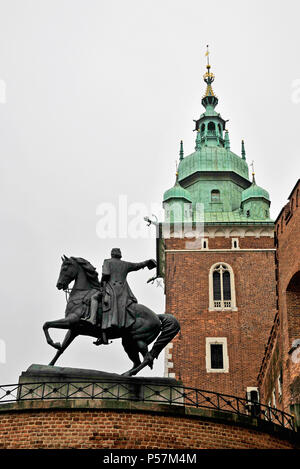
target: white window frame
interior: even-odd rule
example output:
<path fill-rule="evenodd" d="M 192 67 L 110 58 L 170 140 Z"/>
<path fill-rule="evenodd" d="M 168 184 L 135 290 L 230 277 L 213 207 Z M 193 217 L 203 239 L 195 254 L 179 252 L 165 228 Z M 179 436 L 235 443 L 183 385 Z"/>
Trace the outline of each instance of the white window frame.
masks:
<path fill-rule="evenodd" d="M 247 396 L 247 400 L 250 401 L 251 401 L 250 395 L 251 397 L 251 391 L 256 391 L 258 396 L 258 402 L 260 402 L 260 398 L 259 391 L 258 387 L 247 387 L 246 392 Z"/>
<path fill-rule="evenodd" d="M 202 238 L 201 241 L 201 249 L 206 250 L 208 250 L 208 238 Z M 206 247 L 204 247 L 204 243 L 206 243 Z"/>
<path fill-rule="evenodd" d="M 236 302 L 235 286 L 234 275 L 233 270 L 230 265 L 224 262 L 220 261 L 211 266 L 209 274 L 209 311 L 217 311 L 226 310 L 237 311 Z M 220 264 L 226 266 L 230 274 L 230 281 L 231 295 L 230 306 L 229 304 L 229 300 L 220 300 L 216 301 L 214 300 L 213 283 L 213 273 L 216 267 Z M 222 289 L 222 283 L 221 285 L 221 291 Z"/>
<path fill-rule="evenodd" d="M 206 369 L 207 373 L 228 373 L 229 371 L 229 362 L 227 346 L 227 338 L 225 337 L 206 337 Z M 222 345 L 223 355 L 223 368 L 221 369 L 211 368 L 211 347 L 209 347 L 213 344 L 220 344 Z"/>
<path fill-rule="evenodd" d="M 239 238 L 232 238 L 232 248 L 233 250 L 237 250 L 240 249 L 239 246 Z M 234 244 L 236 241 L 237 246 L 235 248 Z"/>

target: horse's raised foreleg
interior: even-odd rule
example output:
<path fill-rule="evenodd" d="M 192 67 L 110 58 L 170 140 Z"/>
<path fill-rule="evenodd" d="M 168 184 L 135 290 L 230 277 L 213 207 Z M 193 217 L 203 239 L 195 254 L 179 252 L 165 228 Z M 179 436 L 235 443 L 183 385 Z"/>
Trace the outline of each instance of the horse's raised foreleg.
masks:
<path fill-rule="evenodd" d="M 50 345 L 60 351 L 61 345 L 60 343 L 54 343 L 50 335 L 48 330 L 49 328 L 66 329 L 70 329 L 70 328 L 74 323 L 74 318 L 73 318 L 69 316 L 68 317 L 53 321 L 49 321 L 44 324 L 43 328 L 47 342 Z M 76 321 L 78 321 L 77 317 L 76 316 Z"/>
<path fill-rule="evenodd" d="M 53 359 L 49 364 L 49 366 L 53 366 L 56 362 L 60 356 L 66 349 L 71 343 L 77 335 L 73 331 L 69 330 L 66 335 L 64 339 L 60 348 Z"/>

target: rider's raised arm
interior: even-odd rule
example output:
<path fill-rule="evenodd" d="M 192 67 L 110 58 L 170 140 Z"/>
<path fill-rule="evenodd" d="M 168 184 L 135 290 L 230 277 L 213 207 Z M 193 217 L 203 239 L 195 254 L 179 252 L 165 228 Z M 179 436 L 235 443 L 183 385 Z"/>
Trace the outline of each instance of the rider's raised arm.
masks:
<path fill-rule="evenodd" d="M 135 271 L 143 268 L 147 266 L 149 270 L 154 268 L 155 266 L 156 268 L 156 261 L 153 259 L 149 259 L 145 261 L 138 263 L 132 263 L 128 262 L 126 263 L 128 267 L 128 272 Z"/>
<path fill-rule="evenodd" d="M 138 263 L 127 262 L 126 261 L 127 267 L 128 272 L 136 271 L 145 268 L 147 266 L 149 261 L 147 259 L 146 261 Z"/>

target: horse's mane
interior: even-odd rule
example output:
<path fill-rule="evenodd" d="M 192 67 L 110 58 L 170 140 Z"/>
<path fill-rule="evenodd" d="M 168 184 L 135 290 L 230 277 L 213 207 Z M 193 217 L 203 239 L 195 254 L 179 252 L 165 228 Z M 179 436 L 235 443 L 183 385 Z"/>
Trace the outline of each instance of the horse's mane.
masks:
<path fill-rule="evenodd" d="M 82 258 L 78 257 L 71 257 L 71 259 L 72 259 L 78 263 L 83 269 L 90 283 L 93 287 L 98 288 L 100 287 L 100 283 L 99 281 L 98 274 L 95 267 L 88 261 Z"/>

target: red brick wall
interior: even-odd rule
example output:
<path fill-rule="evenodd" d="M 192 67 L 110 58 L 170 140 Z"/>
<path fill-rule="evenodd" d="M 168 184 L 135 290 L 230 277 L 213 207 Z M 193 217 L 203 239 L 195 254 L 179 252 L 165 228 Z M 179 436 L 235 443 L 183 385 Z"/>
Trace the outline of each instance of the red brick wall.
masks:
<path fill-rule="evenodd" d="M 259 431 L 253 427 L 245 427 L 234 424 L 218 423 L 204 417 L 199 418 L 157 413 L 137 412 L 94 409 L 89 410 L 85 409 L 46 409 L 38 410 L 11 412 L 0 412 L 0 449 L 7 449 L 97 449 L 101 448 L 118 449 L 153 449 L 157 448 L 172 449 L 245 449 L 257 448 L 262 449 L 293 449 L 293 444 L 286 439 L 282 439 L 275 434 Z"/>
<path fill-rule="evenodd" d="M 259 378 L 261 397 L 264 402 L 268 402 L 273 389 L 275 388 L 277 407 L 289 412 L 290 404 L 300 403 L 300 348 L 292 354 L 287 353 L 291 350 L 293 341 L 300 338 L 300 242 L 300 204 L 299 195 L 300 185 L 299 181 L 293 190 L 288 203 L 282 210 L 277 220 L 276 226 L 277 240 L 277 281 L 279 321 L 278 333 L 272 349 L 264 361 Z M 282 400 L 279 398 L 277 378 L 282 368 L 283 384 Z"/>
<path fill-rule="evenodd" d="M 258 238 L 252 237 L 239 238 L 240 249 L 257 249 L 257 251 L 232 250 L 225 252 L 214 252 L 210 249 L 231 249 L 231 239 L 223 237 L 208 238 L 209 251 L 193 251 L 167 252 L 172 249 L 185 249 L 186 239 L 166 239 L 165 272 L 166 312 L 173 314 L 179 319 L 181 326 L 181 334 L 175 338 L 171 352 L 174 368 L 168 370 L 175 373 L 177 379 L 181 379 L 185 385 L 244 397 L 248 386 L 257 386 L 257 377 L 273 320 L 276 312 L 275 263 L 274 239 L 267 237 Z M 218 262 L 225 262 L 231 266 L 234 271 L 237 311 L 209 311 L 209 273 L 211 266 Z M 206 337 L 227 337 L 229 360 L 229 373 L 207 373 L 206 368 L 205 355 Z M 259 251 L 259 249 L 272 249 L 269 251 Z"/>
<path fill-rule="evenodd" d="M 209 249 L 232 249 L 232 238 L 238 238 L 239 242 L 239 247 L 242 249 L 274 249 L 274 239 L 269 237 L 265 237 L 263 236 L 258 238 L 249 236 L 245 237 L 240 237 L 236 236 L 225 238 L 227 237 L 216 236 L 218 237 L 210 238 L 208 240 Z M 195 242 L 195 238 L 170 238 L 165 240 L 167 249 L 187 249 L 187 243 Z M 193 250 L 192 246 L 189 247 Z"/>

